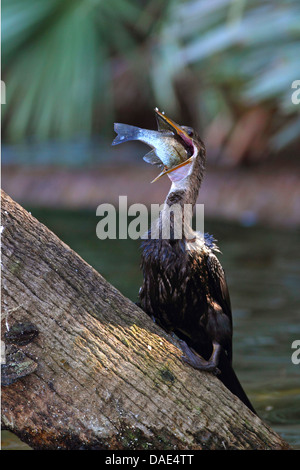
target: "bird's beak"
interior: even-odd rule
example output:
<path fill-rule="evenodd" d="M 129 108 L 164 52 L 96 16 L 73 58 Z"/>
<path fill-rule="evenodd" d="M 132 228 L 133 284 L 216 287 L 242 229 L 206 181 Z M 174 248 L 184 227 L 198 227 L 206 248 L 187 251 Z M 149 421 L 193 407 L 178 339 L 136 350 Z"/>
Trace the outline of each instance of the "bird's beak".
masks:
<path fill-rule="evenodd" d="M 188 135 L 184 129 L 170 118 L 165 115 L 165 113 L 159 111 L 156 107 L 155 110 L 157 118 L 159 125 L 159 127 L 165 130 L 170 130 L 175 134 L 179 136 L 188 147 L 192 147 L 193 146 L 191 137 Z"/>
<path fill-rule="evenodd" d="M 153 183 L 155 182 L 163 176 L 171 173 L 182 168 L 191 163 L 192 163 L 192 157 L 189 158 L 189 159 L 170 169 L 165 169 L 153 180 L 150 182 Z M 170 175 L 170 179 L 173 180 L 173 179 Z M 177 178 L 174 178 L 174 182 L 176 179 Z M 180 177 L 179 179 L 181 179 Z"/>
<path fill-rule="evenodd" d="M 159 128 L 161 130 L 167 130 L 171 131 L 181 139 L 184 146 L 191 152 L 192 156 L 184 162 L 183 162 L 176 166 L 172 168 L 168 169 L 164 169 L 152 182 L 153 183 L 166 174 L 171 175 L 169 174 L 173 172 L 193 162 L 192 161 L 194 150 L 194 146 L 193 142 L 191 138 L 182 127 L 175 122 L 164 113 L 159 111 L 158 108 L 155 108 L 155 111 Z M 172 180 L 173 175 L 169 177 Z"/>

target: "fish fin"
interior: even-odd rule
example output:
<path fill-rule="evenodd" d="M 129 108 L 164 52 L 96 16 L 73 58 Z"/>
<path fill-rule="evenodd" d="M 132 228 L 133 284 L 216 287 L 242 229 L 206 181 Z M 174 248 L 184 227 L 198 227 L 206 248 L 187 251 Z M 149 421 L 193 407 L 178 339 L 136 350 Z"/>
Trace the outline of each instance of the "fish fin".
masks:
<path fill-rule="evenodd" d="M 112 145 L 117 145 L 121 143 L 133 140 L 138 140 L 140 128 L 138 128 L 138 127 L 120 123 L 115 123 L 114 125 L 114 129 L 117 134 L 118 134 L 115 138 L 112 143 Z"/>
<path fill-rule="evenodd" d="M 144 161 L 153 165 L 157 165 L 159 166 L 163 165 L 161 160 L 160 159 L 157 155 L 155 150 L 154 149 L 152 150 L 146 154 L 143 158 Z"/>

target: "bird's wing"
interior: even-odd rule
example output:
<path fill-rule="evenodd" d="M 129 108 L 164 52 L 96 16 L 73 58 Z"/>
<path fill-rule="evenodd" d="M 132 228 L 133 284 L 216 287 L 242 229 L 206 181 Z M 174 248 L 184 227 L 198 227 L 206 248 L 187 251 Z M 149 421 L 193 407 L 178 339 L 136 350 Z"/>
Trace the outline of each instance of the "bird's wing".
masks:
<path fill-rule="evenodd" d="M 232 318 L 231 305 L 229 293 L 224 271 L 217 257 L 211 252 L 207 258 L 207 262 L 209 279 L 209 283 L 211 294 L 214 300 L 219 304 L 223 311 L 229 318 L 232 324 Z"/>
<path fill-rule="evenodd" d="M 217 257 L 212 253 L 210 253 L 207 258 L 208 274 L 209 278 L 208 283 L 212 301 L 218 304 L 222 310 L 222 312 L 228 320 L 224 321 L 225 319 L 222 315 L 219 319 L 223 325 L 222 334 L 223 338 L 221 343 L 225 350 L 230 363 L 231 365 L 232 357 L 232 316 L 230 298 L 224 271 Z"/>

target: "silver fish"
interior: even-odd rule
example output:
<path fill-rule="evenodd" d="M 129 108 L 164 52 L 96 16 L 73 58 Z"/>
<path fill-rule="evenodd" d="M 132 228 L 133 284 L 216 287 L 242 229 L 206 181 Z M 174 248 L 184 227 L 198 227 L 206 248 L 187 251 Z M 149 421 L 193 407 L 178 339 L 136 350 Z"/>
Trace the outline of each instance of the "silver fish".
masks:
<path fill-rule="evenodd" d="M 118 135 L 113 141 L 112 145 L 117 145 L 124 142 L 135 140 L 141 141 L 153 148 L 154 152 L 150 152 L 143 158 L 149 163 L 162 164 L 168 168 L 172 168 L 187 159 L 187 152 L 183 146 L 179 144 L 171 132 L 150 130 L 144 129 L 126 124 L 114 123 L 114 129 Z"/>
<path fill-rule="evenodd" d="M 117 145 L 124 142 L 136 140 L 142 141 L 153 149 L 142 158 L 147 162 L 164 168 L 162 172 L 154 181 L 164 174 L 169 173 L 178 168 L 190 162 L 194 150 L 192 140 L 183 128 L 177 124 L 156 108 L 155 109 L 158 127 L 158 131 L 144 129 L 134 126 L 118 123 L 114 123 L 114 131 L 118 134 L 111 145 Z"/>

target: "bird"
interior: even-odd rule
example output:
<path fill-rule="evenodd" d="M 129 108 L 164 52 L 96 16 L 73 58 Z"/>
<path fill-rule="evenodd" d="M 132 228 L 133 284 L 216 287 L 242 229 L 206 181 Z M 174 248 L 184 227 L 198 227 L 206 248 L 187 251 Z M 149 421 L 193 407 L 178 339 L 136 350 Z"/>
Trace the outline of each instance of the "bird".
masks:
<path fill-rule="evenodd" d="M 171 186 L 157 220 L 151 226 L 148 232 L 142 237 L 141 248 L 141 267 L 143 274 L 142 286 L 139 291 L 139 306 L 158 324 L 167 332 L 175 335 L 183 352 L 182 360 L 195 369 L 212 373 L 254 413 L 256 413 L 237 377 L 232 366 L 232 312 L 229 292 L 224 270 L 217 256 L 219 249 L 213 236 L 193 230 L 191 219 L 185 211 L 185 207 L 195 207 L 200 187 L 204 176 L 206 161 L 206 151 L 204 143 L 194 128 L 179 125 L 155 107 L 156 118 L 164 151 L 159 151 L 159 140 L 156 133 L 154 145 L 145 130 L 140 130 L 138 136 L 136 129 L 126 128 L 123 135 L 124 128 L 119 125 L 115 127 L 116 132 L 121 132 L 113 144 L 126 140 L 138 140 L 142 131 L 143 141 L 154 148 L 143 160 L 161 167 L 162 171 L 158 177 L 165 175 L 171 180 Z M 182 157 L 176 161 L 175 155 Z M 173 153 L 167 158 L 168 151 Z"/>
<path fill-rule="evenodd" d="M 165 217 L 165 212 L 170 211 L 170 207 L 177 204 L 183 209 L 185 204 L 195 205 L 204 174 L 206 161 L 206 151 L 205 146 L 199 135 L 191 127 L 175 125 L 165 114 L 159 117 L 167 122 L 177 138 L 178 144 L 185 148 L 192 161 L 185 166 L 168 173 L 172 183 L 156 226 L 150 228 L 147 238 L 142 239 L 141 267 L 143 274 L 143 281 L 139 294 L 139 300 L 142 309 L 167 331 L 175 334 L 179 339 L 183 354 L 182 359 L 195 369 L 214 373 L 230 391 L 240 399 L 252 412 L 256 413 L 237 377 L 232 366 L 232 342 L 233 328 L 230 296 L 224 270 L 217 256 L 219 250 L 213 236 L 195 232 L 189 224 L 182 232 L 182 238 L 172 237 L 172 227 L 174 230 L 174 222 L 171 217 Z M 164 223 L 170 223 L 170 238 L 151 237 L 152 232 L 161 233 Z"/>

